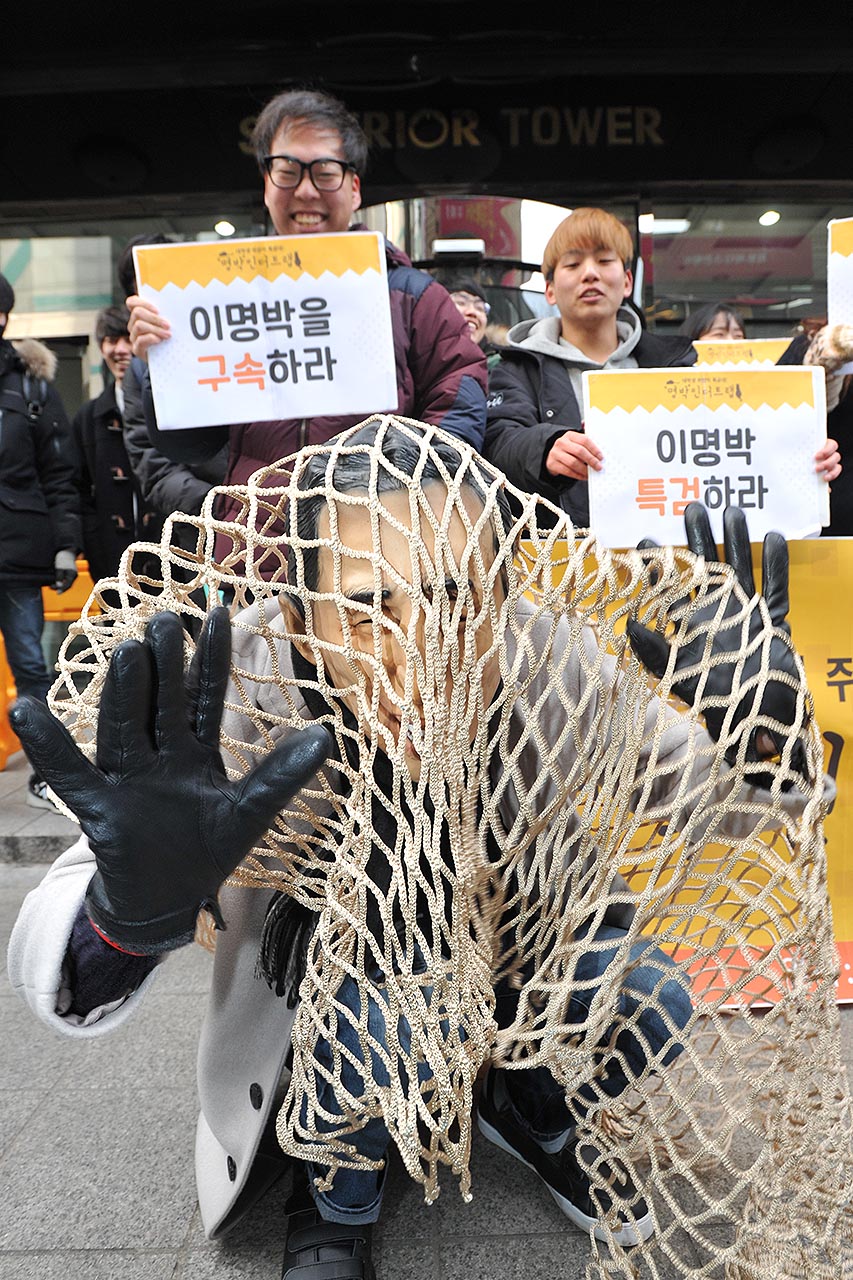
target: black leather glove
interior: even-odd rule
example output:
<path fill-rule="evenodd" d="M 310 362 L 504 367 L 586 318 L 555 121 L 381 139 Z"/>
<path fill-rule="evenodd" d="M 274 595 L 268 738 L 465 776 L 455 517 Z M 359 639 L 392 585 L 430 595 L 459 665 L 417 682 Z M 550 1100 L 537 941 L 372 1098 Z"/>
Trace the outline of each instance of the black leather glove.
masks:
<path fill-rule="evenodd" d="M 712 739 L 719 742 L 732 701 L 736 701 L 728 730 L 729 743 L 724 754 L 731 764 L 737 760 L 741 744 L 737 726 L 755 712 L 759 724 L 751 730 L 745 753 L 745 762 L 757 762 L 782 753 L 788 739 L 804 730 L 803 712 L 798 707 L 800 676 L 788 635 L 788 545 L 780 533 L 768 533 L 763 542 L 762 591 L 771 623 L 785 635 L 772 634 L 762 614 L 755 588 L 746 518 L 740 508 L 727 508 L 724 514 L 725 559 L 751 603 L 743 607 L 733 592 L 721 612 L 719 593 L 715 592 L 675 623 L 677 638 L 673 692 L 693 706 L 707 658 L 708 668 L 698 704 Z M 670 645 L 662 635 L 629 618 L 627 629 L 635 654 L 656 677 L 661 678 L 669 665 Z M 695 501 L 685 509 L 685 524 L 689 549 L 709 562 L 719 561 L 706 508 Z M 805 750 L 799 737 L 791 748 L 790 769 L 805 775 Z M 772 774 L 748 768 L 749 780 L 757 785 L 770 786 Z M 769 675 L 755 704 L 765 650 Z M 656 545 L 645 541 L 640 548 Z"/>
<path fill-rule="evenodd" d="M 145 642 L 126 641 L 115 648 L 103 689 L 99 714 L 96 763 L 89 762 L 61 723 L 36 699 L 24 696 L 13 705 L 9 717 L 35 769 L 77 816 L 98 864 L 87 891 L 86 908 L 92 923 L 111 943 L 136 954 L 158 954 L 192 941 L 198 911 L 206 906 L 224 928 L 216 899 L 220 886 L 269 826 L 278 812 L 323 764 L 333 741 L 325 727 L 314 725 L 290 736 L 239 781 L 228 780 L 219 751 L 220 722 L 229 675 L 230 623 L 227 610 L 220 607 L 207 616 L 185 683 L 183 656 L 184 632 L 176 613 L 158 613 L 147 626 Z"/>

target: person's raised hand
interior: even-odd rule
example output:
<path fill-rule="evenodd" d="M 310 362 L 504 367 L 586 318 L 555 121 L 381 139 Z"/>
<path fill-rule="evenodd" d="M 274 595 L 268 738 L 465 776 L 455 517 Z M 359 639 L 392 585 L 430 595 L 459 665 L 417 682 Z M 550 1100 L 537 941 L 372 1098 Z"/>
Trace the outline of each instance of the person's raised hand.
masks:
<path fill-rule="evenodd" d="M 229 781 L 219 750 L 219 734 L 230 664 L 230 622 L 227 609 L 217 608 L 208 615 L 186 677 L 184 671 L 184 631 L 176 613 L 160 612 L 147 625 L 144 642 L 125 640 L 113 652 L 101 696 L 95 762 L 89 762 L 60 721 L 37 699 L 22 696 L 10 709 L 10 720 L 37 772 L 77 817 L 98 864 L 87 891 L 86 908 L 92 923 L 107 941 L 134 954 L 156 954 L 191 942 L 199 909 L 206 906 L 224 928 L 216 897 L 222 884 L 292 798 L 322 765 L 331 747 L 331 736 L 323 726 L 312 725 L 291 734 L 242 778 Z"/>

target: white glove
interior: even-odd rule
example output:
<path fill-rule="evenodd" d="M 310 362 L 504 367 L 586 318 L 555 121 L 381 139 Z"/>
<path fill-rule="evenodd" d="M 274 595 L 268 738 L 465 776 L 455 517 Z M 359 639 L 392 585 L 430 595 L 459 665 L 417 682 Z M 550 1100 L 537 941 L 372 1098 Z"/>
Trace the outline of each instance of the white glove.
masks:
<path fill-rule="evenodd" d="M 55 578 L 54 589 L 59 595 L 72 586 L 77 576 L 76 558 L 74 552 L 68 549 L 62 549 L 56 552 L 54 562 Z"/>

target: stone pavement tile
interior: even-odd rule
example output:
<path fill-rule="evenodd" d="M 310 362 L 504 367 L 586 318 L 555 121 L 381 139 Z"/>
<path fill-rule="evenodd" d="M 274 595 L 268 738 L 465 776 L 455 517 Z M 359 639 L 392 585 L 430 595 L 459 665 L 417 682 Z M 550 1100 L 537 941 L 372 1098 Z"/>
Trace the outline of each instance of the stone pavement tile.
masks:
<path fill-rule="evenodd" d="M 287 1170 L 279 1181 L 272 1186 L 232 1229 L 222 1241 L 211 1241 L 206 1238 L 202 1227 L 200 1214 L 196 1214 L 185 1238 L 185 1248 L 189 1253 L 218 1252 L 224 1244 L 237 1251 L 273 1247 L 282 1252 L 286 1233 L 286 1220 L 285 1205 L 292 1188 L 292 1175 Z"/>
<path fill-rule="evenodd" d="M 177 1090 L 149 1089 L 142 1082 L 136 1089 L 106 1090 L 98 1096 L 55 1089 L 45 1097 L 22 1134 L 9 1146 L 0 1164 L 0 1250 L 85 1249 L 176 1250 L 184 1241 L 196 1204 L 192 1154 L 198 1102 L 193 1086 Z"/>
<path fill-rule="evenodd" d="M 21 1130 L 27 1125 L 29 1119 L 41 1101 L 43 1092 L 31 1089 L 9 1089 L 0 1091 L 0 1160 Z"/>
<path fill-rule="evenodd" d="M 463 1201 L 454 1180 L 442 1179 L 442 1193 L 433 1208 L 437 1211 L 440 1233 L 465 1236 L 512 1234 L 520 1232 L 564 1234 L 575 1229 L 567 1221 L 538 1176 L 512 1157 L 490 1143 L 476 1130 L 472 1144 L 471 1172 L 473 1200 L 467 1204 Z"/>
<path fill-rule="evenodd" d="M 170 1280 L 280 1280 L 283 1251 L 283 1245 L 258 1247 L 242 1246 L 236 1247 L 229 1243 L 230 1237 L 204 1251 L 190 1250 L 186 1255 L 180 1257 Z"/>
<path fill-rule="evenodd" d="M 171 1252 L 147 1253 L 134 1253 L 126 1251 L 63 1251 L 0 1255 L 0 1280 L 171 1280 L 175 1264 L 175 1254 Z"/>
<path fill-rule="evenodd" d="M 26 786 L 31 770 L 23 752 L 18 752 L 8 760 L 6 769 L 0 772 L 0 861 L 7 863 L 22 863 L 49 862 L 79 837 L 79 826 L 58 812 L 29 807 L 26 803 Z"/>
<path fill-rule="evenodd" d="M 200 993 L 160 995 L 155 986 L 146 997 L 137 1013 L 113 1035 L 72 1043 L 73 1051 L 65 1067 L 62 1083 L 64 1089 L 85 1091 L 112 1088 L 131 1090 L 140 1082 L 146 1089 L 191 1087 L 194 1083 L 199 1036 L 206 1003 L 206 996 Z"/>
<path fill-rule="evenodd" d="M 434 1246 L 406 1238 L 406 1233 L 401 1233 L 396 1240 L 386 1239 L 383 1243 L 374 1245 L 374 1259 L 379 1280 L 444 1280 L 437 1242 Z M 496 1272 L 494 1280 L 498 1280 Z"/>
<path fill-rule="evenodd" d="M 30 770 L 22 751 L 9 758 L 5 769 L 0 770 L 0 800 L 5 808 L 6 804 L 16 803 L 25 804 L 25 793 L 24 788 L 27 782 Z"/>
<path fill-rule="evenodd" d="M 47 869 L 47 865 L 26 866 L 12 865 L 0 863 L 0 972 L 7 973 L 6 954 L 10 934 L 23 900 L 27 893 L 39 883 Z M 0 985 L 0 993 L 5 994 L 8 989 Z"/>
<path fill-rule="evenodd" d="M 562 1280 L 582 1280 L 590 1254 L 589 1241 L 580 1231 L 567 1235 L 497 1235 L 479 1239 L 451 1237 L 440 1239 L 441 1280 L 542 1280 L 546 1277 Z"/>
<path fill-rule="evenodd" d="M 61 1085 L 66 1072 L 73 1067 L 79 1046 L 66 1037 L 58 1035 L 36 1019 L 20 998 L 13 993 L 5 979 L 0 990 L 0 1025 L 3 1031 L 0 1052 L 0 1090 L 7 1091 L 22 1088 L 43 1090 Z"/>
<path fill-rule="evenodd" d="M 156 989 L 157 995 L 194 992 L 206 994 L 209 989 L 212 978 L 213 964 L 213 955 L 200 945 L 193 944 L 179 949 L 165 959 L 162 964 L 162 970 L 157 980 Z"/>
<path fill-rule="evenodd" d="M 383 1199 L 382 1212 L 375 1234 L 377 1244 L 405 1239 L 419 1242 L 431 1239 L 438 1221 L 438 1205 L 448 1196 L 458 1196 L 456 1181 L 446 1177 L 442 1179 L 442 1189 L 438 1200 L 431 1207 L 424 1202 L 423 1188 L 408 1175 L 396 1150 L 390 1153 L 387 1183 Z"/>

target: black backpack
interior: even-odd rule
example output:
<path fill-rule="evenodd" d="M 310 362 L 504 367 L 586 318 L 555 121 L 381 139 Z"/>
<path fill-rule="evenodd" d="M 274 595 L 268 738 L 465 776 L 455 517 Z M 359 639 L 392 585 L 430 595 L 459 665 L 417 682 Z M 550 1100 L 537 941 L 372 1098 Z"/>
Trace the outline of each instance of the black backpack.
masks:
<path fill-rule="evenodd" d="M 0 411 L 7 410 L 24 414 L 31 426 L 35 426 L 40 420 L 48 399 L 48 383 L 46 379 L 34 377 L 28 373 L 21 373 L 21 391 L 1 385 L 8 379 L 8 373 L 0 383 Z"/>

